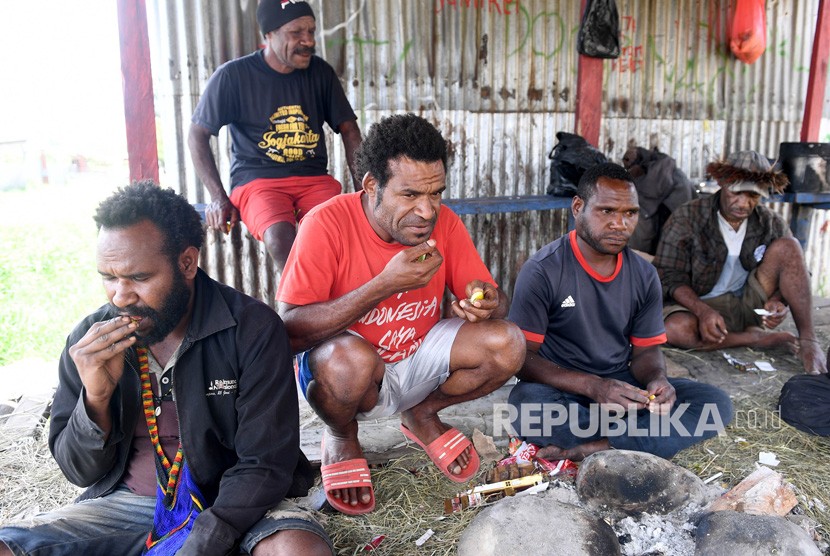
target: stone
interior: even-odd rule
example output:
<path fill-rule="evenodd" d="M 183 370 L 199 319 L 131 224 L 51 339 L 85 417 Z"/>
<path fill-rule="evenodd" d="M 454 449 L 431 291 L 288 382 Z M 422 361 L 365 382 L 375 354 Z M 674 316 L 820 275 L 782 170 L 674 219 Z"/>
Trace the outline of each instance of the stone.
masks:
<path fill-rule="evenodd" d="M 761 466 L 726 493 L 707 506 L 706 511 L 712 511 L 733 510 L 755 515 L 772 515 L 785 516 L 798 504 L 793 486 L 785 482 L 781 474 L 765 466 Z"/>
<path fill-rule="evenodd" d="M 759 556 L 773 554 L 780 556 L 821 556 L 821 553 L 806 531 L 783 517 L 763 515 L 753 515 L 727 510 L 704 514 L 698 523 L 696 533 L 695 556 L 720 556 L 728 554 L 739 554 L 743 556 Z"/>
<path fill-rule="evenodd" d="M 49 392 L 38 395 L 27 395 L 20 400 L 12 412 L 4 416 L 0 428 L 0 449 L 5 449 L 14 439 L 34 436 L 39 426 L 43 425 L 49 414 L 53 393 Z"/>
<path fill-rule="evenodd" d="M 576 481 L 577 494 L 587 508 L 607 513 L 615 517 L 640 515 L 646 513 L 663 515 L 689 504 L 702 506 L 711 499 L 711 490 L 703 481 L 691 472 L 664 459 L 648 453 L 623 450 L 605 450 L 593 454 L 584 460 L 580 466 Z"/>
<path fill-rule="evenodd" d="M 462 534 L 457 547 L 457 556 L 526 556 L 530 554 L 566 554 L 571 556 L 603 554 L 611 556 L 620 554 L 620 546 L 614 531 L 605 521 L 574 505 L 563 503 L 546 493 L 532 495 L 507 497 L 479 513 Z"/>
<path fill-rule="evenodd" d="M 496 447 L 492 437 L 485 434 L 477 428 L 475 428 L 471 439 L 476 451 L 479 455 L 481 463 L 483 464 L 500 461 L 502 458 L 502 451 Z"/>
<path fill-rule="evenodd" d="M 798 526 L 810 535 L 813 540 L 817 542 L 822 540 L 818 532 L 819 526 L 818 522 L 806 515 L 787 514 L 784 518 Z"/>

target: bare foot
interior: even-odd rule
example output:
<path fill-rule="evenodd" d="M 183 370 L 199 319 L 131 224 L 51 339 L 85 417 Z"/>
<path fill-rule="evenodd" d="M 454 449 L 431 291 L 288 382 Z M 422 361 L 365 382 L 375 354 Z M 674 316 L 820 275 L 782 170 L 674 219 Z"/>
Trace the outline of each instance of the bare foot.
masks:
<path fill-rule="evenodd" d="M 746 329 L 746 333 L 750 335 L 750 341 L 745 345 L 755 348 L 782 348 L 786 349 L 793 354 L 798 354 L 799 348 L 798 338 L 792 334 L 785 332 L 771 332 L 755 327 Z"/>
<path fill-rule="evenodd" d="M 552 444 L 539 448 L 535 456 L 550 461 L 556 461 L 570 458 L 567 457 L 568 450 L 556 446 Z"/>
<path fill-rule="evenodd" d="M 825 355 L 821 350 L 818 342 L 813 339 L 801 339 L 799 342 L 800 348 L 799 353 L 805 372 L 814 375 L 824 374 L 828 373 Z"/>
<path fill-rule="evenodd" d="M 428 415 L 420 415 L 415 411 L 411 409 L 401 413 L 401 422 L 406 427 L 423 443 L 427 446 L 451 428 L 440 421 L 436 414 Z M 449 465 L 447 466 L 447 470 L 454 475 L 460 475 L 469 464 L 471 457 L 470 451 L 473 446 L 469 446 Z"/>
<path fill-rule="evenodd" d="M 325 426 L 321 447 L 321 464 L 326 465 L 358 458 L 363 458 L 363 453 L 357 437 L 357 423 L 353 422 L 353 426 L 349 425 L 347 434 L 340 434 Z M 331 495 L 354 507 L 360 504 L 369 504 L 371 500 L 371 490 L 367 487 L 332 490 Z"/>
<path fill-rule="evenodd" d="M 599 439 L 567 449 L 561 448 L 551 444 L 539 449 L 536 456 L 547 460 L 560 460 L 567 459 L 573 461 L 579 461 L 596 452 L 610 449 L 610 444 L 607 439 Z"/>

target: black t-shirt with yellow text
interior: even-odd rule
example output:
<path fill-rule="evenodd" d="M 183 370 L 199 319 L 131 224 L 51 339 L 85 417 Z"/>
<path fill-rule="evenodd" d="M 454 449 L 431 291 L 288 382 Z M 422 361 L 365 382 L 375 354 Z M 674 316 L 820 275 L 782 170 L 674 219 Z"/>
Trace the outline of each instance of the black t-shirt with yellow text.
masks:
<path fill-rule="evenodd" d="M 323 175 L 327 173 L 327 154 L 323 129 L 324 121 L 334 132 L 339 132 L 339 124 L 357 118 L 332 67 L 315 55 L 308 68 L 283 74 L 271 69 L 264 60 L 263 51 L 259 51 L 228 62 L 219 67 L 210 79 L 192 117 L 192 121 L 216 135 L 223 126 L 229 126 L 231 141 L 231 189 L 259 178 L 278 178 Z"/>

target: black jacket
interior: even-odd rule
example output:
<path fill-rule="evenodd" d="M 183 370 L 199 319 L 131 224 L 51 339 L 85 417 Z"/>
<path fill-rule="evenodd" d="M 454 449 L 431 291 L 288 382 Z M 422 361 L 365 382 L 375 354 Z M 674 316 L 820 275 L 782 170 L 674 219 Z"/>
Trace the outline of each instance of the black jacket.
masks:
<path fill-rule="evenodd" d="M 180 554 L 227 554 L 242 535 L 287 495 L 305 495 L 314 480 L 310 466 L 299 447 L 298 401 L 288 338 L 282 321 L 269 306 L 215 281 L 199 270 L 195 280 L 195 297 L 193 313 L 174 368 L 174 392 L 185 457 L 200 490 L 211 506 L 196 519 L 193 529 Z M 53 404 L 49 443 L 53 455 L 67 478 L 76 485 L 89 487 L 78 500 L 102 496 L 113 491 L 123 477 L 137 419 L 142 419 L 137 357 L 134 348 L 127 351 L 124 372 L 111 401 L 113 428 L 106 442 L 102 430 L 88 418 L 83 404 L 82 383 L 68 351 L 94 323 L 117 316 L 107 304 L 83 320 L 70 334 L 60 360 L 59 383 Z"/>

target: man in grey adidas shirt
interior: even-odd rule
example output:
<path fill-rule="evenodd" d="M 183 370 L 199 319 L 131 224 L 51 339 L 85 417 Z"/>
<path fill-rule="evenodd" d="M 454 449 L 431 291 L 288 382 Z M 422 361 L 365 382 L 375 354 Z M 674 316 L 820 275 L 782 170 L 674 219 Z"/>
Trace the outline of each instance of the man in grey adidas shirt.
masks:
<path fill-rule="evenodd" d="M 631 177 L 620 165 L 605 163 L 588 170 L 581 179 L 572 206 L 576 230 L 543 247 L 523 267 L 518 277 L 509 316 L 525 333 L 528 350 L 526 360 L 509 398 L 511 422 L 518 436 L 540 447 L 540 458 L 580 460 L 594 452 L 611 448 L 644 451 L 668 458 L 684 448 L 718 433 L 732 418 L 732 405 L 727 395 L 715 387 L 689 380 L 667 378 L 660 345 L 667 341 L 662 316 L 662 291 L 655 269 L 626 246 L 638 220 L 638 197 Z"/>

